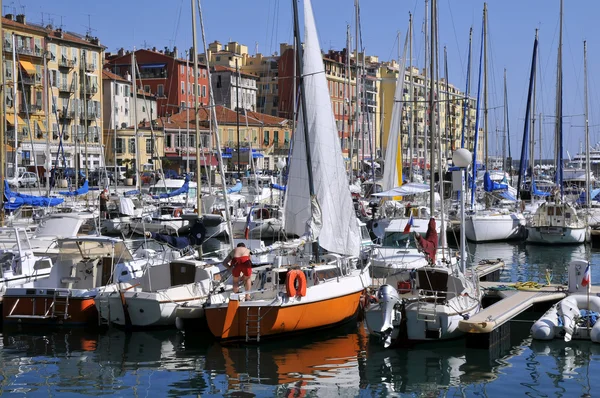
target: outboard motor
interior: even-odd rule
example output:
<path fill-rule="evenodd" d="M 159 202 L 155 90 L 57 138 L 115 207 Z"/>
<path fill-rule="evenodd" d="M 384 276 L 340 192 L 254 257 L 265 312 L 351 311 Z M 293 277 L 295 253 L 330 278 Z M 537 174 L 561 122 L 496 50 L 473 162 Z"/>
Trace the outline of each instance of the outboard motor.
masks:
<path fill-rule="evenodd" d="M 396 289 L 389 285 L 382 285 L 378 291 L 377 296 L 382 313 L 382 324 L 380 332 L 382 333 L 382 339 L 384 342 L 385 349 L 391 345 L 392 334 L 394 326 L 394 321 L 399 314 L 396 310 L 396 305 L 402 302 Z"/>

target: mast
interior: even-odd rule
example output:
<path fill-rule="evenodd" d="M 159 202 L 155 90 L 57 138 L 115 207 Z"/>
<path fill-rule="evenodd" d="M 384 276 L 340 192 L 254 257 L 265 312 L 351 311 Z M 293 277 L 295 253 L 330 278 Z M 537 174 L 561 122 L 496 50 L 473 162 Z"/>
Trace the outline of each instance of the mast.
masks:
<path fill-rule="evenodd" d="M 194 81 L 196 84 L 196 89 L 194 93 L 194 101 L 195 131 L 196 141 L 195 145 L 196 159 L 196 171 L 197 193 L 197 201 L 196 208 L 199 215 L 202 214 L 201 185 L 201 167 L 199 159 L 200 154 L 199 151 L 201 138 L 199 124 L 199 107 L 198 88 L 199 78 L 198 57 L 196 27 L 196 7 L 195 0 L 191 0 L 192 6 L 192 28 L 194 75 Z M 232 231 L 229 217 L 228 220 L 229 231 Z M 226 191 L 225 184 L 222 188 Z M 207 70 L 208 68 L 208 62 L 207 64 Z M 209 177 L 207 173 L 207 179 Z"/>
<path fill-rule="evenodd" d="M 190 170 L 190 121 L 189 112 L 190 108 L 189 103 L 189 96 L 186 102 L 186 153 L 187 157 L 186 162 L 186 172 L 189 176 Z M 188 89 L 189 94 L 190 81 L 189 76 L 189 58 L 188 50 L 185 51 L 186 57 L 186 85 Z M 199 83 L 195 80 L 196 86 Z"/>
<path fill-rule="evenodd" d="M 485 170 L 488 171 L 489 169 L 489 159 L 488 155 L 489 151 L 489 140 L 488 117 L 488 91 L 487 68 L 487 7 L 487 3 L 484 3 L 484 9 L 483 13 L 484 23 L 483 22 L 484 38 L 483 44 L 484 52 L 484 74 L 483 72 L 484 80 L 484 128 L 485 150 Z"/>
<path fill-rule="evenodd" d="M 423 131 L 423 176 L 424 182 L 427 182 L 426 178 L 428 155 L 428 143 L 427 145 L 428 131 L 427 129 L 428 125 L 427 101 L 428 83 L 428 77 L 427 75 L 428 59 L 428 2 L 429 0 L 425 0 L 425 7 L 424 36 L 424 67 L 425 65 L 424 74 L 424 88 L 423 92 L 424 98 L 423 105 L 424 103 L 423 111 L 424 118 Z M 433 210 L 433 204 L 430 204 L 430 206 Z M 430 164 L 430 172 L 432 166 Z"/>
<path fill-rule="evenodd" d="M 4 209 L 5 194 L 4 185 L 6 179 L 5 168 L 6 155 L 5 140 L 6 101 L 5 97 L 2 102 L 2 116 L 0 120 L 0 191 L 0 203 Z M 2 91 L 4 94 L 5 86 L 5 80 L 4 62 L 0 62 L 0 76 L 2 76 Z M 4 40 L 0 40 L 0 54 L 4 54 Z M 4 211 L 0 210 L 0 223 L 4 221 Z M 2 31 L 2 20 L 0 17 L 0 31 Z M 2 0 L 0 0 L 0 10 L 2 10 Z M 48 176 L 47 180 L 49 180 Z"/>
<path fill-rule="evenodd" d="M 85 179 L 88 180 L 88 162 L 89 164 L 88 155 L 88 112 L 87 89 L 88 91 L 87 83 L 87 79 L 88 75 L 85 67 L 83 70 L 83 81 L 84 113 L 84 135 L 85 133 L 84 142 L 85 170 Z M 87 63 L 87 51 L 83 50 L 83 62 Z M 135 99 L 138 93 L 134 92 L 134 97 Z M 135 69 L 135 64 L 132 64 L 132 68 Z M 134 122 L 137 123 L 137 117 Z M 137 181 L 141 178 L 138 176 Z"/>
<path fill-rule="evenodd" d="M 532 106 L 531 115 L 531 128 L 529 148 L 530 148 L 529 161 L 529 165 L 531 172 L 531 177 L 533 178 L 535 167 L 535 129 L 536 109 L 537 75 L 537 70 L 533 77 L 533 94 L 531 106 Z M 531 201 L 533 204 L 533 184 L 530 184 L 531 196 Z"/>
<path fill-rule="evenodd" d="M 237 56 L 235 60 L 236 78 L 236 119 L 237 141 L 237 165 L 238 177 L 241 177 L 240 172 L 241 172 L 240 151 L 240 124 L 239 115 L 240 117 L 239 110 L 239 94 L 240 76 Z M 251 157 L 251 154 L 249 154 L 249 161 Z"/>
<path fill-rule="evenodd" d="M 430 214 L 433 215 L 435 206 L 435 180 L 434 176 L 435 158 L 435 138 L 437 133 L 436 118 L 435 86 L 435 53 L 436 45 L 435 22 L 435 6 L 436 0 L 431 0 L 431 32 L 430 45 L 431 49 L 430 66 L 430 96 L 429 100 L 430 112 L 430 179 Z"/>
<path fill-rule="evenodd" d="M 116 79 L 113 80 L 112 95 L 111 103 L 112 111 L 111 109 L 112 121 L 112 126 L 114 135 L 113 138 L 113 152 L 114 170 L 113 175 L 115 186 L 115 194 L 118 188 L 118 183 L 117 160 L 116 150 L 117 144 L 117 132 L 115 107 L 116 99 L 116 93 L 117 83 Z M 116 75 L 116 63 L 114 69 Z"/>
<path fill-rule="evenodd" d="M 473 29 L 471 26 L 469 33 L 469 46 L 468 57 L 467 70 L 466 85 L 465 96 L 463 104 L 463 118 L 461 138 L 461 148 L 465 148 L 465 140 L 467 124 L 468 119 L 469 115 L 469 109 L 470 79 L 471 72 L 472 54 L 472 37 Z M 473 155 L 476 156 L 476 153 Z"/>
<path fill-rule="evenodd" d="M 450 125 L 450 105 L 451 97 L 450 99 L 449 81 L 448 70 L 447 53 L 447 49 L 444 45 L 444 73 L 446 81 L 446 89 L 445 124 L 445 140 L 446 144 L 445 151 L 445 158 L 448 158 L 448 154 L 453 152 L 455 149 L 455 143 L 454 136 L 452 132 L 449 127 Z M 437 20 L 436 22 L 436 30 L 437 28 Z"/>
<path fill-rule="evenodd" d="M 557 63 L 557 75 L 556 98 L 556 141 L 557 145 L 556 158 L 556 172 L 555 181 L 560 191 L 560 199 L 563 200 L 563 192 L 564 192 L 562 184 L 563 180 L 563 156 L 562 152 L 563 150 L 562 146 L 563 134 L 562 115 L 563 111 L 562 96 L 562 61 L 563 25 L 563 0 L 560 0 L 560 16 L 559 39 Z"/>
<path fill-rule="evenodd" d="M 529 121 L 531 108 L 533 85 L 536 71 L 536 63 L 538 40 L 538 30 L 536 29 L 530 74 L 529 85 L 524 125 L 524 130 L 521 150 L 519 172 L 517 188 L 517 200 L 519 199 L 521 190 L 520 189 L 525 173 L 526 166 L 527 150 L 529 129 L 530 125 Z M 534 181 L 532 177 L 531 184 L 533 187 Z"/>
<path fill-rule="evenodd" d="M 43 100 L 45 118 L 46 126 L 46 138 L 45 161 L 45 184 L 46 192 L 49 197 L 50 194 L 50 182 L 51 162 L 50 139 L 50 108 L 48 99 L 49 97 L 49 72 L 47 66 L 47 59 L 44 53 L 43 60 L 43 88 L 44 102 Z M 4 144 L 3 140 L 1 140 L 2 144 L 0 146 Z M 4 176 L 3 171 L 0 175 Z M 3 153 L 3 150 L 0 150 L 0 153 Z M 2 52 L 0 48 L 0 55 Z"/>
<path fill-rule="evenodd" d="M 346 47 L 344 65 L 344 74 L 343 91 L 342 114 L 342 133 L 341 137 L 342 145 L 342 151 L 344 148 L 344 136 L 346 124 L 346 119 L 349 118 L 349 113 L 350 109 L 347 109 L 349 88 L 349 72 L 350 70 L 349 65 L 350 53 L 349 55 L 350 43 L 350 25 L 346 25 Z M 296 66 L 294 62 L 294 71 Z"/>
<path fill-rule="evenodd" d="M 508 117 L 507 112 L 507 97 L 506 74 L 506 68 L 504 68 L 503 82 L 504 102 L 504 107 L 503 130 L 502 152 L 503 166 L 502 168 L 505 173 L 508 165 L 507 160 L 506 154 L 507 150 L 507 121 Z"/>
<path fill-rule="evenodd" d="M 312 157 L 310 145 L 310 139 L 308 131 L 307 110 L 304 86 L 303 63 L 303 48 L 301 44 L 297 0 L 292 0 L 294 17 L 294 38 L 297 50 L 297 70 L 300 78 L 299 82 L 302 111 L 302 115 L 304 131 L 303 130 L 306 156 L 307 168 L 307 175 L 310 197 L 314 197 L 315 193 L 314 181 L 312 167 Z M 318 255 L 319 243 L 318 245 L 318 238 L 313 245 L 313 253 L 318 261 Z M 357 103 L 358 101 L 358 80 L 357 82 Z M 358 11 L 358 0 L 355 2 Z M 358 77 L 358 66 L 357 68 L 357 79 Z"/>
<path fill-rule="evenodd" d="M 137 116 L 137 91 L 136 70 L 135 47 L 134 48 L 131 55 L 131 60 L 133 92 L 133 116 L 134 136 L 135 158 L 136 180 L 136 189 L 141 193 L 141 178 L 139 156 L 140 151 L 139 148 L 139 144 Z"/>
<path fill-rule="evenodd" d="M 13 117 L 14 133 L 14 164 L 13 177 L 16 178 L 18 177 L 18 114 L 17 77 L 18 70 L 16 60 L 16 38 L 14 32 L 12 35 L 12 48 L 13 70 L 13 105 L 14 113 Z"/>
<path fill-rule="evenodd" d="M 585 136 L 586 158 L 585 171 L 586 169 L 586 204 L 589 209 L 591 206 L 590 179 L 590 154 L 589 131 L 589 127 L 588 100 L 588 87 L 587 64 L 587 44 L 584 40 L 584 102 Z"/>
<path fill-rule="evenodd" d="M 410 109 L 409 136 L 408 149 L 409 175 L 409 181 L 412 182 L 413 180 L 413 148 L 414 140 L 413 135 L 414 125 L 415 121 L 414 116 L 416 109 L 416 103 L 414 93 L 414 89 L 413 66 L 412 67 L 413 59 L 412 49 L 413 43 L 413 34 L 412 30 L 413 28 L 412 15 L 413 14 L 409 13 L 409 77 L 410 81 L 409 85 L 411 106 Z"/>
<path fill-rule="evenodd" d="M 360 73 L 358 48 L 359 48 L 358 38 L 359 34 L 359 0 L 355 0 L 355 70 L 356 68 L 355 77 L 355 98 L 356 96 L 355 105 L 355 129 L 354 134 L 357 141 L 359 142 L 359 135 L 361 131 L 359 122 L 360 118 L 361 105 L 360 102 L 360 86 L 359 79 Z M 350 160 L 352 169 L 353 159 L 353 152 L 351 152 Z M 357 151 L 357 171 L 359 162 L 358 149 Z M 353 182 L 354 174 L 352 170 L 351 174 L 351 183 Z M 350 150 L 354 151 L 354 142 Z M 299 32 L 297 38 L 299 41 Z M 302 75 L 301 71 L 299 75 Z"/>
<path fill-rule="evenodd" d="M 477 175 L 477 163 L 479 131 L 480 117 L 480 99 L 482 79 L 482 75 L 483 57 L 484 53 L 483 48 L 483 44 L 485 40 L 485 30 L 482 25 L 482 34 L 480 46 L 480 54 L 479 63 L 478 82 L 476 104 L 475 129 L 474 133 L 473 146 L 473 160 L 472 175 L 475 176 Z M 472 178 L 471 185 L 471 208 L 474 208 L 475 195 L 476 191 L 476 178 Z"/>

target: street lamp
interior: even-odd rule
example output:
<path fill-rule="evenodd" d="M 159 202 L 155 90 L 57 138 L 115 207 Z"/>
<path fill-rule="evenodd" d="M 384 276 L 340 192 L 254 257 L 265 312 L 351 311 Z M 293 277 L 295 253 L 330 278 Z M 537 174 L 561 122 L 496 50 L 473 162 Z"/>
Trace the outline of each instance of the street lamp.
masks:
<path fill-rule="evenodd" d="M 460 148 L 454 152 L 452 157 L 454 166 L 458 167 L 460 169 L 453 172 L 452 178 L 453 180 L 453 190 L 459 192 L 460 202 L 460 219 L 461 223 L 460 230 L 460 249 L 461 267 L 464 274 L 466 271 L 466 250 L 465 227 L 465 195 L 466 190 L 465 183 L 465 175 L 468 168 L 472 161 L 472 156 L 471 152 L 464 148 Z"/>

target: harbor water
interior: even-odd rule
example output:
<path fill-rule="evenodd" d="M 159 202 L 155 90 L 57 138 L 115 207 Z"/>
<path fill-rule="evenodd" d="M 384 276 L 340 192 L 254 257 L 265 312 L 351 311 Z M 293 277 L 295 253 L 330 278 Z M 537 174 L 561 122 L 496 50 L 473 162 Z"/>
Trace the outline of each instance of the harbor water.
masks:
<path fill-rule="evenodd" d="M 600 391 L 600 379 L 592 376 L 600 369 L 600 345 L 579 341 L 532 342 L 529 332 L 532 322 L 540 314 L 530 313 L 510 325 L 511 335 L 490 350 L 466 349 L 464 339 L 385 350 L 379 342 L 368 337 L 363 324 L 353 323 L 334 329 L 263 342 L 259 345 L 221 344 L 213 340 L 208 334 L 163 330 L 128 333 L 114 328 L 102 331 L 74 329 L 3 329 L 0 343 L 0 395 L 37 397 L 60 396 L 132 396 L 141 397 L 186 396 L 257 396 L 261 397 L 390 396 L 433 397 L 452 396 L 504 397 L 508 396 L 557 397 L 595 396 L 594 391 Z M 487 258 L 502 258 L 507 263 L 500 279 L 506 283 L 532 281 L 543 283 L 549 278 L 555 283 L 565 282 L 567 263 L 574 259 L 589 259 L 592 264 L 592 281 L 596 272 L 600 276 L 600 252 L 585 246 L 569 247 L 554 247 L 493 243 L 468 246 L 474 263 Z"/>

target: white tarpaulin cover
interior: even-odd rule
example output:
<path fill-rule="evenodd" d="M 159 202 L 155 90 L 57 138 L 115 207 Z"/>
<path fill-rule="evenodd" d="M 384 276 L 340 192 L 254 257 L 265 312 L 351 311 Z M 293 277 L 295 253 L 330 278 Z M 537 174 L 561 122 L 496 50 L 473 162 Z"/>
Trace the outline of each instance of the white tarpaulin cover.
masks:
<path fill-rule="evenodd" d="M 315 195 L 322 212 L 322 227 L 319 239 L 319 245 L 330 252 L 348 255 L 358 255 L 360 250 L 360 236 L 350 192 L 336 124 L 332 110 L 330 96 L 312 10 L 311 2 L 307 0 L 304 4 L 304 15 L 305 29 L 303 62 L 304 88 L 307 110 L 300 108 L 298 115 L 298 126 L 293 137 L 292 153 L 290 159 L 285 208 L 285 229 L 288 233 L 304 236 L 307 232 L 307 223 L 311 218 L 311 206 L 306 155 L 305 137 L 308 135 Z M 303 112 L 306 112 L 307 126 L 304 125 Z"/>
<path fill-rule="evenodd" d="M 412 183 L 407 183 L 400 187 L 398 187 L 382 192 L 374 194 L 371 196 L 384 197 L 406 196 L 413 195 L 427 192 L 430 190 L 430 186 L 428 184 Z"/>

